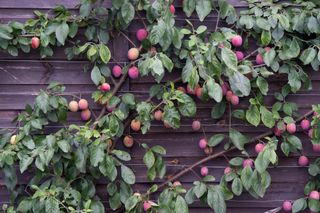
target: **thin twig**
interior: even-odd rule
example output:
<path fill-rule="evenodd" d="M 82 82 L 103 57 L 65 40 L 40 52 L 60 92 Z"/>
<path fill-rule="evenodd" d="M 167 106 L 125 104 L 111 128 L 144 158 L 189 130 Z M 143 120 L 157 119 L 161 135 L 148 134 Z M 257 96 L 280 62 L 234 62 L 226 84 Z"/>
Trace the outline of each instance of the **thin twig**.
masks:
<path fill-rule="evenodd" d="M 126 40 L 130 42 L 128 43 L 130 43 L 135 47 L 136 47 L 135 43 L 124 33 L 121 31 L 119 31 L 120 34 L 124 37 L 125 37 Z"/>
<path fill-rule="evenodd" d="M 16 76 L 12 74 L 8 71 L 5 69 L 1 67 L 0 66 L 0 70 L 1 70 L 6 73 L 10 76 L 15 80 L 19 82 L 20 83 L 22 83 Z"/>
<path fill-rule="evenodd" d="M 112 75 L 110 77 L 113 84 L 116 85 L 117 83 Z"/>
<path fill-rule="evenodd" d="M 266 66 L 266 64 L 259 64 L 261 65 L 257 65 L 253 66 L 253 68 L 257 68 Z"/>
<path fill-rule="evenodd" d="M 253 55 L 259 50 L 257 49 L 255 50 L 246 56 L 241 60 L 238 62 L 241 62 L 249 58 Z"/>
<path fill-rule="evenodd" d="M 218 29 L 220 18 L 220 12 L 217 10 L 218 15 L 216 24 L 215 29 L 216 32 Z"/>
<path fill-rule="evenodd" d="M 143 24 L 145 29 L 147 30 L 147 26 L 144 20 L 138 11 L 136 11 L 136 13 L 141 21 L 142 21 Z"/>
<path fill-rule="evenodd" d="M 125 81 L 127 77 L 128 73 L 129 72 L 125 73 L 115 85 L 113 90 L 112 91 L 112 95 L 110 97 L 114 96 L 120 89 L 122 85 Z M 97 125 L 99 120 L 102 118 L 105 113 L 106 109 L 106 107 L 103 107 L 99 115 L 98 116 L 95 120 L 95 121 L 92 126 L 92 129 L 95 129 Z"/>

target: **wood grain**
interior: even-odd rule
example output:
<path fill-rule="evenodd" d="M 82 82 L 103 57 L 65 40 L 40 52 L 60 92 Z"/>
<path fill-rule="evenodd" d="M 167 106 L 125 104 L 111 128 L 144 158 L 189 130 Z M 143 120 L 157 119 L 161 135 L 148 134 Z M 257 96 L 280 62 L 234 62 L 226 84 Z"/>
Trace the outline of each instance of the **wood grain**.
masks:
<path fill-rule="evenodd" d="M 64 48 L 55 48 L 53 57 L 45 60 L 53 66 L 53 71 L 46 82 L 41 81 L 46 71 L 37 51 L 32 50 L 30 54 L 20 53 L 18 57 L 13 57 L 0 51 L 0 128 L 15 128 L 11 121 L 18 113 L 24 110 L 24 106 L 33 102 L 39 90 L 44 88 L 52 81 L 58 81 L 66 85 L 66 94 L 81 95 L 89 100 L 92 92 L 97 88 L 91 82 L 89 73 L 83 73 L 83 66 L 88 63 L 81 57 L 77 57 L 74 61 L 67 61 L 64 52 Z M 142 164 L 143 150 L 138 143 L 146 143 L 150 145 L 161 145 L 167 148 L 166 160 L 168 167 L 168 174 L 175 174 L 183 168 L 204 157 L 204 153 L 198 149 L 198 140 L 204 136 L 202 132 L 192 132 L 191 127 L 192 119 L 183 118 L 181 124 L 181 128 L 177 130 L 165 129 L 161 122 L 153 122 L 151 130 L 147 135 L 132 133 L 137 143 L 132 150 L 125 149 L 120 142 L 116 147 L 128 151 L 133 155 L 133 159 L 130 163 L 137 177 L 137 183 L 134 187 L 138 191 L 144 191 L 153 184 L 146 180 L 146 168 Z M 307 179 L 307 168 L 297 166 L 297 160 L 300 154 L 294 154 L 287 158 L 280 154 L 280 163 L 278 167 L 269 169 L 272 179 L 272 183 L 266 194 L 264 199 L 257 200 L 247 194 L 228 202 L 228 213 L 260 213 L 280 206 L 284 199 L 294 199 L 303 196 L 303 187 Z M 62 4 L 76 13 L 73 8 L 78 4 L 78 0 L 0 0 L 0 22 L 4 23 L 14 20 L 23 21 L 34 17 L 32 11 L 36 9 L 45 12 L 58 4 Z M 299 113 L 303 114 L 310 109 L 311 105 L 320 103 L 320 72 L 312 72 L 308 67 L 307 72 L 313 80 L 313 91 L 300 91 L 296 94 L 289 94 L 287 101 L 295 101 L 300 108 Z M 202 103 L 197 100 L 198 111 L 197 118 L 201 120 L 207 137 L 220 133 L 228 133 L 228 126 L 220 124 L 227 122 L 228 114 L 218 120 L 211 119 L 210 115 L 213 102 Z M 131 91 L 141 100 L 148 98 L 148 89 L 155 83 L 152 77 L 148 76 L 135 80 L 127 81 L 123 87 L 120 94 L 126 92 Z M 130 44 L 121 36 L 117 36 L 109 45 L 113 55 L 122 66 L 128 63 L 126 56 Z M 264 126 L 253 127 L 237 119 L 232 119 L 232 127 L 251 137 L 258 135 L 268 130 Z M 282 85 L 286 83 L 287 76 L 281 75 L 269 78 L 270 93 L 265 99 L 265 103 L 270 106 L 275 102 L 274 93 L 280 89 Z M 207 163 L 210 173 L 219 180 L 227 163 L 223 157 Z M 304 154 L 313 159 L 317 156 L 312 150 L 311 143 L 304 131 L 297 134 L 302 140 L 304 148 Z M 193 21 L 196 26 L 202 24 L 209 25 L 209 30 L 213 30 L 217 19 L 217 13 L 212 13 L 201 24 L 194 13 L 189 19 Z M 97 190 L 107 208 L 106 180 L 97 180 Z M 0 174 L 0 205 L 9 201 L 9 195 L 3 183 L 3 174 Z M 129 28 L 128 34 L 131 39 L 138 44 L 135 38 L 135 31 L 143 26 L 140 20 L 136 19 Z M 182 26 L 186 18 L 181 9 L 181 1 L 175 1 L 177 12 L 177 25 Z M 199 201 L 191 206 L 190 211 L 200 213 L 213 212 Z M 192 173 L 183 177 L 180 181 L 188 188 L 197 177 Z M 32 176 L 32 171 L 18 176 L 20 185 L 25 185 Z M 69 113 L 69 123 L 82 124 L 79 113 Z M 181 74 L 181 70 L 175 70 L 172 74 L 166 75 L 162 82 L 175 79 Z M 228 0 L 235 6 L 238 12 L 247 5 L 239 0 Z M 53 124 L 46 128 L 46 133 L 57 131 L 63 125 Z M 245 109 L 248 105 L 248 98 L 241 98 L 239 109 Z M 249 146 L 248 151 L 252 158 L 256 157 L 253 146 Z M 90 101 L 91 108 L 98 113 L 99 106 Z M 232 152 L 227 155 L 228 159 L 239 155 L 239 152 Z M 255 49 L 255 44 L 251 43 L 248 53 Z M 172 165 L 171 160 L 179 160 L 179 165 Z M 111 7 L 111 1 L 106 0 L 104 6 Z M 219 146 L 213 151 L 217 152 L 224 147 Z M 196 168 L 195 172 L 199 172 L 200 168 Z M 154 182 L 161 183 L 157 178 Z M 83 39 L 82 34 L 78 38 Z M 113 67 L 113 61 L 109 67 Z M 221 25 L 225 24 L 222 20 Z"/>

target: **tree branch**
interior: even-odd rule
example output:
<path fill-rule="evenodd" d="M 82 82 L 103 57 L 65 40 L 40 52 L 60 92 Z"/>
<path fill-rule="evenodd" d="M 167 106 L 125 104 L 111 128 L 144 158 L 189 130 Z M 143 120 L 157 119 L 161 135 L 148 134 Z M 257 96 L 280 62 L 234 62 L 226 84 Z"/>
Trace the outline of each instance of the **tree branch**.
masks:
<path fill-rule="evenodd" d="M 117 92 L 118 92 L 125 81 L 128 75 L 128 71 L 125 75 L 124 73 L 123 75 L 120 79 L 114 86 L 113 90 L 112 91 L 112 95 L 109 97 L 111 97 L 117 94 Z M 95 121 L 92 126 L 92 129 L 95 129 L 97 125 L 99 120 L 102 118 L 105 113 L 106 109 L 106 107 L 103 107 L 100 113 L 95 120 Z"/>
<path fill-rule="evenodd" d="M 170 178 L 166 181 L 164 183 L 160 184 L 158 188 L 162 188 L 168 184 L 170 182 L 182 176 L 190 171 L 194 168 L 206 162 L 224 155 L 236 149 L 236 147 L 232 147 L 228 150 L 224 150 L 212 155 L 210 155 L 198 161 L 187 168 L 186 168 Z M 267 132 L 259 135 L 251 139 L 246 145 L 251 144 L 263 138 L 274 134 L 275 133 L 271 130 Z M 302 120 L 306 117 L 310 116 L 313 112 L 313 109 L 297 119 L 296 122 L 298 122 Z"/>

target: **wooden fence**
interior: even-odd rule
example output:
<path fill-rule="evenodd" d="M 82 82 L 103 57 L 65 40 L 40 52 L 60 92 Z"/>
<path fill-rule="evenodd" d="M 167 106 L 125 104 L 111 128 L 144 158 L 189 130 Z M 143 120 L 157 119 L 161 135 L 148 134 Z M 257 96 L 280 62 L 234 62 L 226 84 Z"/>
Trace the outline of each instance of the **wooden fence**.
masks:
<path fill-rule="evenodd" d="M 30 54 L 19 53 L 19 57 L 13 57 L 5 53 L 0 52 L 0 128 L 15 128 L 11 121 L 18 113 L 24 110 L 24 106 L 28 103 L 33 103 L 39 89 L 46 87 L 49 82 L 56 80 L 66 85 L 67 93 L 79 94 L 89 99 L 95 88 L 90 79 L 90 73 L 83 73 L 83 67 L 87 62 L 80 58 L 73 61 L 68 61 L 64 53 L 64 48 L 54 48 L 54 57 L 44 60 L 40 60 L 38 51 L 32 50 Z M 272 183 L 266 194 L 264 199 L 256 200 L 247 193 L 228 202 L 228 212 L 259 213 L 280 206 L 284 199 L 294 199 L 303 196 L 303 188 L 308 178 L 307 169 L 297 166 L 297 155 L 291 155 L 288 159 L 280 154 L 280 164 L 276 168 L 269 168 L 272 178 Z M 175 173 L 181 169 L 204 157 L 204 153 L 198 147 L 198 140 L 204 136 L 202 132 L 192 132 L 191 127 L 192 119 L 183 119 L 181 128 L 177 130 L 165 129 L 161 122 L 154 122 L 150 132 L 145 135 L 133 133 L 135 140 L 149 144 L 165 146 L 167 150 L 166 160 L 169 174 Z M 0 0 L 0 19 L 2 23 L 14 20 L 22 21 L 34 17 L 32 10 L 46 11 L 52 8 L 57 4 L 62 4 L 71 9 L 77 4 L 78 0 Z M 313 82 L 313 91 L 304 91 L 289 96 L 288 100 L 296 102 L 300 109 L 301 114 L 311 109 L 310 106 L 320 102 L 320 72 L 309 72 Z M 198 109 L 197 118 L 201 120 L 204 127 L 205 133 L 208 137 L 216 133 L 228 133 L 228 125 L 223 125 L 225 119 L 229 119 L 227 114 L 221 121 L 210 118 L 212 103 L 203 103 L 197 102 Z M 130 163 L 137 177 L 136 190 L 144 191 L 153 184 L 146 180 L 146 169 L 142 162 L 142 158 L 144 153 L 142 147 L 136 146 L 131 150 L 127 150 L 132 153 L 134 159 Z M 135 80 L 127 80 L 121 91 L 125 92 L 130 91 L 141 100 L 148 98 L 148 90 L 154 82 L 149 76 Z M 119 36 L 110 46 L 113 56 L 122 63 L 127 63 L 126 53 L 130 45 L 123 37 Z M 261 134 L 268 129 L 261 127 L 253 127 L 233 118 L 232 127 L 249 136 Z M 219 158 L 205 164 L 209 167 L 209 172 L 219 180 L 223 173 L 223 169 L 227 165 L 225 158 Z M 273 93 L 281 88 L 286 82 L 286 78 L 280 79 L 270 79 L 270 91 L 265 101 L 269 105 L 275 102 Z M 315 154 L 312 150 L 311 144 L 306 135 L 297 135 L 302 138 L 305 155 L 313 159 Z M 0 174 L 0 205 L 7 202 L 9 195 L 4 184 L 3 176 Z M 106 181 L 101 180 L 97 189 L 101 198 L 107 203 Z M 188 188 L 197 177 L 194 173 L 190 173 L 179 180 Z M 129 36 L 135 41 L 135 31 L 143 25 L 138 19 L 129 28 Z M 191 208 L 191 212 L 213 212 L 197 201 Z M 205 24 L 213 30 L 217 17 L 214 13 L 205 19 Z M 177 25 L 182 24 L 185 18 L 181 9 L 181 5 L 177 5 Z M 18 184 L 26 184 L 31 176 L 27 174 L 19 175 Z M 79 114 L 71 113 L 69 117 L 70 122 L 81 123 Z M 237 0 L 230 1 L 239 11 L 247 5 Z M 179 76 L 181 71 L 176 71 L 162 80 L 174 79 Z M 248 104 L 248 99 L 241 99 L 239 108 L 246 108 Z M 60 126 L 49 126 L 46 131 L 56 131 Z M 254 145 L 248 148 L 250 154 L 254 157 Z M 233 157 L 240 154 L 237 152 L 230 152 L 227 157 Z M 190 17 L 196 24 L 200 24 L 196 16 Z M 98 112 L 99 107 L 91 103 L 92 107 Z M 172 160 L 178 160 L 178 165 L 172 164 Z M 105 5 L 110 7 L 111 1 L 107 1 Z M 154 182 L 162 182 L 157 178 Z M 200 167 L 194 171 L 199 172 Z"/>

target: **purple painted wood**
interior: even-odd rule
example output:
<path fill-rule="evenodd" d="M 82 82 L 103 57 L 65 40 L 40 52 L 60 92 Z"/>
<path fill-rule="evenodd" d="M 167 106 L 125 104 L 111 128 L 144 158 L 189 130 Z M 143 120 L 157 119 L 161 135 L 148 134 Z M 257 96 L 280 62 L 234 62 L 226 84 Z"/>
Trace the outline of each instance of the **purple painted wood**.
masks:
<path fill-rule="evenodd" d="M 39 90 L 46 87 L 49 82 L 56 80 L 66 85 L 66 93 L 80 95 L 89 99 L 95 88 L 90 79 L 90 73 L 83 73 L 83 67 L 87 62 L 81 58 L 71 61 L 67 61 L 63 48 L 55 48 L 54 56 L 46 60 L 52 65 L 53 71 L 45 82 L 42 81 L 46 71 L 37 51 L 33 50 L 30 54 L 21 54 L 17 57 L 13 57 L 5 53 L 0 52 L 0 128 L 15 128 L 11 121 L 19 112 L 24 110 L 25 104 L 32 103 Z M 235 213 L 241 212 L 252 213 L 260 213 L 278 207 L 284 199 L 293 199 L 303 196 L 303 187 L 307 179 L 307 168 L 296 166 L 299 155 L 295 154 L 287 158 L 280 154 L 280 165 L 276 168 L 269 168 L 273 183 L 268 190 L 264 199 L 257 200 L 246 194 L 228 202 L 228 212 Z M 135 139 L 141 143 L 146 143 L 152 145 L 158 144 L 166 147 L 167 151 L 166 159 L 168 167 L 168 174 L 173 174 L 178 172 L 184 167 L 192 164 L 205 156 L 203 152 L 197 148 L 198 140 L 204 136 L 201 132 L 191 132 L 191 125 L 192 119 L 183 119 L 180 130 L 166 130 L 161 122 L 154 122 L 150 132 L 145 135 L 132 133 Z M 13 20 L 22 21 L 34 17 L 33 10 L 46 11 L 58 4 L 62 4 L 71 10 L 78 4 L 78 0 L 36 0 L 0 0 L 0 22 L 4 23 Z M 210 118 L 213 102 L 204 103 L 198 102 L 198 109 L 197 118 L 201 120 L 208 138 L 217 133 L 228 133 L 228 115 L 226 114 L 222 119 L 216 120 Z M 301 91 L 288 97 L 288 101 L 295 101 L 300 108 L 300 114 L 304 113 L 310 109 L 311 104 L 317 104 L 320 99 L 320 73 L 308 71 L 313 81 L 314 90 L 310 91 Z M 138 191 L 144 191 L 154 183 L 146 181 L 146 168 L 142 165 L 143 151 L 137 144 L 132 150 L 125 149 L 120 143 L 117 147 L 132 153 L 134 159 L 130 163 L 137 176 L 137 183 L 134 187 Z M 120 93 L 131 91 L 141 100 L 148 98 L 148 91 L 154 80 L 150 77 L 145 77 L 132 81 L 126 81 Z M 113 55 L 122 65 L 127 62 L 127 50 L 131 46 L 122 36 L 118 36 L 109 46 Z M 267 131 L 264 126 L 254 127 L 232 118 L 232 127 L 251 137 Z M 270 106 L 275 102 L 273 93 L 279 90 L 286 81 L 287 77 L 283 75 L 270 77 L 270 93 L 265 99 L 266 104 Z M 224 158 L 218 158 L 207 163 L 211 174 L 219 180 L 227 163 Z M 312 150 L 311 144 L 305 133 L 297 134 L 302 140 L 304 148 L 304 154 L 313 159 L 317 156 Z M 217 14 L 213 13 L 208 16 L 202 24 L 194 13 L 189 19 L 197 25 L 204 24 L 208 26 L 215 26 Z M 0 173 L 0 205 L 8 201 L 9 194 L 5 188 L 2 175 Z M 106 180 L 99 180 L 97 190 L 107 207 Z M 136 19 L 129 29 L 128 35 L 136 43 L 135 31 L 143 26 L 140 20 Z M 180 1 L 174 1 L 177 8 L 177 25 L 183 25 L 186 17 L 182 13 Z M 212 211 L 197 201 L 191 208 L 191 212 L 203 213 Z M 197 178 L 192 172 L 179 180 L 188 188 Z M 19 176 L 19 184 L 25 185 L 31 177 L 30 171 Z M 69 113 L 69 122 L 81 124 L 79 113 Z M 239 0 L 228 0 L 235 6 L 238 11 L 247 5 Z M 164 78 L 163 82 L 177 78 L 181 71 L 177 70 Z M 45 133 L 57 131 L 63 125 L 53 124 L 46 129 Z M 248 98 L 242 98 L 239 108 L 245 109 L 248 105 Z M 254 159 L 254 145 L 250 145 L 247 150 Z M 229 152 L 226 157 L 230 158 L 241 155 L 237 152 Z M 99 106 L 90 102 L 94 112 L 98 113 Z M 107 0 L 104 4 L 107 8 L 111 6 L 111 1 Z M 249 52 L 256 47 L 253 43 L 248 51 Z M 214 151 L 222 150 L 223 146 L 218 146 Z M 172 160 L 179 161 L 178 165 L 172 164 Z M 155 183 L 161 183 L 161 180 L 156 179 Z M 199 167 L 194 170 L 198 173 Z M 69 100 L 71 96 L 65 96 Z M 114 62 L 109 65 L 113 66 Z"/>

